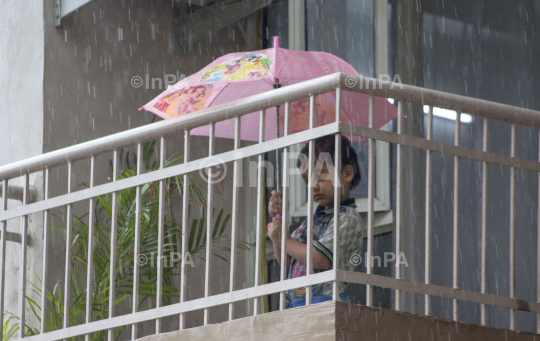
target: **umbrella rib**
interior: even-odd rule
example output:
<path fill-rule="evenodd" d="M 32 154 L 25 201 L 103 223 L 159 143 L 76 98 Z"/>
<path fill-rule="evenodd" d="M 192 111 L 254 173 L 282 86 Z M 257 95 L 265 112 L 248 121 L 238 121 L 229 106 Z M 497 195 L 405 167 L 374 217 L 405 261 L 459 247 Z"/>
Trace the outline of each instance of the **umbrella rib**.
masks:
<path fill-rule="evenodd" d="M 213 103 L 221 94 L 231 83 L 230 82 L 226 84 L 220 91 L 212 100 L 206 107 L 206 108 L 210 108 Z"/>

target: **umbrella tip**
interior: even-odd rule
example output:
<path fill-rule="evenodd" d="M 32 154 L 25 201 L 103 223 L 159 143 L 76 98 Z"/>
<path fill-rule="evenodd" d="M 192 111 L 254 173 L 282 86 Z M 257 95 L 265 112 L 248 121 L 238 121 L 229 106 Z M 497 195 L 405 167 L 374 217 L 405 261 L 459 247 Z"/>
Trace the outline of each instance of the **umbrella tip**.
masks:
<path fill-rule="evenodd" d="M 274 39 L 274 48 L 278 48 L 280 47 L 279 44 L 280 46 L 279 40 L 279 36 L 275 36 Z"/>

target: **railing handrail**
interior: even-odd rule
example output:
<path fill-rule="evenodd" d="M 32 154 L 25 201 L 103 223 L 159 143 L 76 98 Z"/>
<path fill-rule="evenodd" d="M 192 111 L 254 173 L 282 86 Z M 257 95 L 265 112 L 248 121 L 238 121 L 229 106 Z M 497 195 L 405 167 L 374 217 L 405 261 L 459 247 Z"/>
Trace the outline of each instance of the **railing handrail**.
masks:
<path fill-rule="evenodd" d="M 162 121 L 107 136 L 54 151 L 16 162 L 0 167 L 0 181 L 53 167 L 71 161 L 75 161 L 124 147 L 138 142 L 142 140 L 150 140 L 181 131 L 241 116 L 259 110 L 261 106 L 272 107 L 308 97 L 310 93 L 324 93 L 334 91 L 339 85 L 344 90 L 403 100 L 415 104 L 428 105 L 457 110 L 478 116 L 533 127 L 540 128 L 540 111 L 517 107 L 484 100 L 427 89 L 410 85 L 383 81 L 373 78 L 338 72 L 333 74 L 317 78 L 206 109 L 171 120 Z M 355 79 L 352 83 L 350 76 Z M 354 83 L 353 87 L 349 86 Z"/>

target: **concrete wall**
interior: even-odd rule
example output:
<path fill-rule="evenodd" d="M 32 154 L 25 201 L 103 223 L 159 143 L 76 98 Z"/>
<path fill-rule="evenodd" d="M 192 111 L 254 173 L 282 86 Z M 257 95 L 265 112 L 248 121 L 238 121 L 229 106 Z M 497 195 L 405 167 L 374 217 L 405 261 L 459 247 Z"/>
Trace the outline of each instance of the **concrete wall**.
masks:
<path fill-rule="evenodd" d="M 0 90 L 0 150 L 0 166 L 41 154 L 43 150 L 43 79 L 44 53 L 43 38 L 44 34 L 43 15 L 43 1 L 24 2 L 13 0 L 5 0 L 0 5 Z M 20 243 L 7 241 L 6 286 L 4 296 L 4 309 L 19 316 L 18 304 L 19 268 Z M 30 240 L 27 256 L 27 274 L 32 278 L 34 272 L 41 273 L 42 265 L 42 257 L 40 251 L 42 247 L 42 214 L 36 214 L 29 217 L 28 231 Z M 30 176 L 30 184 L 42 189 L 42 176 L 40 172 Z M 8 231 L 20 233 L 20 218 L 8 222 Z M 8 208 L 20 206 L 20 201 L 8 200 Z M 26 307 L 27 321 L 35 322 L 29 307 Z M 30 291 L 31 287 L 27 284 L 27 296 L 37 300 L 36 294 Z M 21 179 L 14 179 L 10 185 L 23 185 Z M 41 190 L 37 198 L 43 197 Z"/>
<path fill-rule="evenodd" d="M 0 86 L 2 90 L 0 94 L 0 134 L 1 138 L 0 149 L 0 165 L 4 165 L 43 153 L 42 137 L 43 133 L 43 100 L 42 96 L 43 88 L 43 67 L 44 61 L 43 38 L 43 4 L 39 1 L 30 5 L 15 1 L 3 1 L 0 13 Z"/>
<path fill-rule="evenodd" d="M 537 335 L 529 333 L 503 330 L 419 315 L 379 308 L 374 308 L 343 302 L 335 302 L 331 301 L 304 307 L 294 308 L 236 320 L 217 325 L 212 325 L 175 332 L 149 336 L 141 339 L 145 341 L 200 340 L 255 340 L 262 339 L 279 340 L 283 339 L 292 340 L 370 340 L 413 340 L 418 341 L 449 340 L 498 340 L 502 341 L 535 340 Z"/>

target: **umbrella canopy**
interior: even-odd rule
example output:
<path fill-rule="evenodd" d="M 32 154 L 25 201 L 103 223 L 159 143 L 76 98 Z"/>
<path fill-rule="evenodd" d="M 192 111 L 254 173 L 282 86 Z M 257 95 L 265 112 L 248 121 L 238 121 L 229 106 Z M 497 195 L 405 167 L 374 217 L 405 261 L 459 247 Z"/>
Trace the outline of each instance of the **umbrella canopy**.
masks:
<path fill-rule="evenodd" d="M 343 72 L 358 75 L 357 71 L 345 61 L 329 53 L 297 51 L 279 48 L 279 38 L 276 36 L 274 48 L 253 52 L 231 53 L 217 59 L 207 67 L 171 86 L 159 96 L 141 108 L 151 112 L 165 119 L 169 119 L 271 90 L 278 84 L 282 87 L 337 72 Z M 369 96 L 354 92 L 342 91 L 342 122 L 363 126 L 368 126 L 368 108 Z M 332 92 L 316 96 L 316 126 L 335 122 L 336 93 Z M 309 117 L 309 98 L 291 103 L 290 120 L 290 134 L 308 129 Z M 375 128 L 379 128 L 397 116 L 397 108 L 384 99 L 376 97 L 374 122 Z M 259 112 L 242 116 L 241 123 L 241 140 L 258 141 Z M 266 110 L 265 140 L 276 138 L 277 130 L 276 107 Z M 216 123 L 215 137 L 234 138 L 234 122 L 233 119 Z M 282 105 L 279 109 L 279 135 L 283 136 L 284 109 Z M 201 127 L 191 130 L 192 135 L 208 135 L 209 127 Z M 360 141 L 356 136 L 353 140 Z"/>

